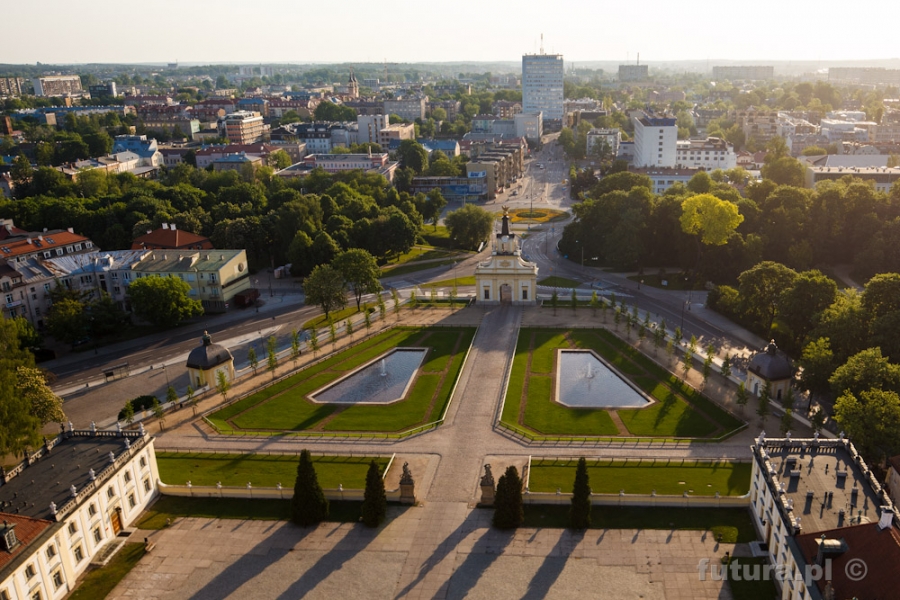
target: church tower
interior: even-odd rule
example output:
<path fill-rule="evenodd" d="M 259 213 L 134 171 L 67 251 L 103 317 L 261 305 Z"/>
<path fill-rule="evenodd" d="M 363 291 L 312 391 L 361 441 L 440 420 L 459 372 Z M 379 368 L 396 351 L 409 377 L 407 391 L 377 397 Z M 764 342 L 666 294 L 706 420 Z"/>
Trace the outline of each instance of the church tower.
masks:
<path fill-rule="evenodd" d="M 504 206 L 500 232 L 496 233 L 492 246 L 492 254 L 490 259 L 478 264 L 475 271 L 477 302 L 487 304 L 509 303 L 523 305 L 535 304 L 536 285 L 538 270 L 537 264 L 522 259 L 520 251 L 518 237 L 510 231 L 508 208 Z"/>
<path fill-rule="evenodd" d="M 351 68 L 348 82 L 347 87 L 348 93 L 347 95 L 352 98 L 359 98 L 359 85 L 352 68 Z"/>

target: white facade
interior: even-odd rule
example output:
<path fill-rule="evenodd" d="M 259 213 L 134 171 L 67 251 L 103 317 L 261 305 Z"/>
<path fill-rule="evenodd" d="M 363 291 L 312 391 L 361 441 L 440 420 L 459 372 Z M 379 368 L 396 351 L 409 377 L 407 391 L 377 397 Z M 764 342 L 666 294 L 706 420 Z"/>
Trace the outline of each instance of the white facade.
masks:
<path fill-rule="evenodd" d="M 702 168 L 708 170 L 722 169 L 726 170 L 736 167 L 736 155 L 732 146 L 720 138 L 709 138 L 705 140 L 692 140 L 678 141 L 676 147 L 676 162 L 679 167 L 694 168 Z"/>
<path fill-rule="evenodd" d="M 594 148 L 599 145 L 605 143 L 608 147 L 610 152 L 608 156 L 615 158 L 618 154 L 621 141 L 621 131 L 618 129 L 593 129 L 586 134 L 586 156 L 590 157 L 594 156 Z"/>
<path fill-rule="evenodd" d="M 25 492 L 30 469 L 42 469 L 41 462 L 74 462 L 71 458 L 62 455 L 73 443 L 91 445 L 94 440 L 105 449 L 113 442 L 113 447 L 121 445 L 111 461 L 103 457 L 107 467 L 93 471 L 94 478 L 70 494 L 66 503 L 51 504 L 37 517 L 9 514 L 0 517 L 17 524 L 19 529 L 36 525 L 43 530 L 29 543 L 20 547 L 0 571 L 0 598 L 12 600 L 55 599 L 63 598 L 74 589 L 77 579 L 85 572 L 92 561 L 116 536 L 119 530 L 130 525 L 147 507 L 158 494 L 159 476 L 152 439 L 149 435 L 132 431 L 123 433 L 110 432 L 70 431 L 48 443 L 50 450 L 43 449 L 36 454 L 47 455 L 10 471 L 6 478 L 7 492 L 20 488 Z M 61 478 L 67 481 L 80 465 L 59 465 Z M 55 452 L 51 451 L 57 445 L 61 447 Z M 36 493 L 40 496 L 45 495 L 43 490 Z"/>
<path fill-rule="evenodd" d="M 358 129 L 358 144 L 371 143 L 379 143 L 379 132 L 389 125 L 389 116 L 385 114 L 380 115 L 358 115 L 357 119 Z"/>
<path fill-rule="evenodd" d="M 541 112 L 533 113 L 525 113 L 521 112 L 516 114 L 512 117 L 515 123 L 515 135 L 518 137 L 523 137 L 529 140 L 539 140 L 542 132 L 542 124 L 543 118 Z"/>
<path fill-rule="evenodd" d="M 522 55 L 522 86 L 523 94 L 522 111 L 528 113 L 541 112 L 545 120 L 562 120 L 564 116 L 563 91 L 564 63 L 562 55 L 553 55 L 538 54 L 534 55 Z"/>
<path fill-rule="evenodd" d="M 643 112 L 633 117 L 635 150 L 634 167 L 660 167 L 671 168 L 676 166 L 677 162 L 676 154 L 677 144 L 677 127 L 675 118 L 664 118 L 652 117 Z"/>

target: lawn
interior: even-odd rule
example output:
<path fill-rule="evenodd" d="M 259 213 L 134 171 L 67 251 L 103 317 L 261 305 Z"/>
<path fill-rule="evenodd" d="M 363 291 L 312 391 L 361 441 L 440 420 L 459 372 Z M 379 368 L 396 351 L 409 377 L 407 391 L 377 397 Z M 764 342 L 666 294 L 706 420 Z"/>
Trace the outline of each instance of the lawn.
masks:
<path fill-rule="evenodd" d="M 474 328 L 412 328 L 398 327 L 373 337 L 304 370 L 289 378 L 249 396 L 211 415 L 209 419 L 221 432 L 258 431 L 385 432 L 399 432 L 439 420 L 449 400 L 450 394 L 474 335 Z M 429 347 L 429 352 L 405 399 L 388 405 L 346 405 L 314 403 L 308 399 L 308 395 L 393 348 L 410 346 Z"/>
<path fill-rule="evenodd" d="M 712 510 L 704 508 L 678 508 L 593 506 L 592 511 L 592 529 L 621 529 L 686 530 L 707 531 L 714 536 L 720 536 L 723 543 L 747 543 L 758 539 L 747 509 L 733 508 Z M 534 527 L 565 528 L 569 523 L 569 505 L 549 505 L 527 504 L 524 508 L 525 516 L 524 527 Z"/>
<path fill-rule="evenodd" d="M 457 258 L 451 258 L 430 262 L 412 262 L 390 268 L 382 268 L 380 277 L 396 277 L 420 271 L 454 264 L 462 260 L 466 257 L 459 257 Z"/>
<path fill-rule="evenodd" d="M 105 598 L 131 570 L 140 560 L 145 553 L 144 543 L 126 543 L 105 566 L 88 572 L 74 591 L 68 598 L 72 600 L 93 600 Z"/>
<path fill-rule="evenodd" d="M 596 493 L 618 494 L 621 489 L 630 494 L 649 494 L 654 490 L 661 495 L 680 495 L 684 492 L 697 496 L 714 496 L 717 491 L 722 495 L 740 496 L 749 492 L 751 463 L 717 462 L 694 462 L 681 459 L 654 459 L 621 461 L 605 460 L 588 460 L 588 470 L 592 490 Z M 529 488 L 536 492 L 554 492 L 558 489 L 570 491 L 574 481 L 576 460 L 541 459 L 532 461 L 529 479 Z"/>
<path fill-rule="evenodd" d="M 167 522 L 182 517 L 191 517 L 211 519 L 264 520 L 279 521 L 288 521 L 291 515 L 291 499 L 294 490 L 290 488 L 285 491 L 285 499 L 201 498 L 162 496 L 146 511 L 143 517 L 137 524 L 138 529 L 157 530 L 167 527 Z M 330 501 L 328 522 L 357 522 L 360 516 L 362 501 Z"/>
<path fill-rule="evenodd" d="M 634 409 L 617 409 L 616 413 L 629 434 L 640 437 L 693 438 L 720 436 L 741 426 L 740 421 L 654 363 L 648 358 L 606 330 L 555 330 L 521 329 L 508 386 L 502 421 L 517 427 L 524 426 L 542 435 L 613 436 L 622 434 L 607 408 L 568 408 L 554 401 L 557 352 L 559 348 L 592 349 L 656 402 L 644 408 Z"/>
<path fill-rule="evenodd" d="M 550 287 L 565 288 L 576 288 L 580 286 L 581 282 L 563 277 L 555 276 L 550 276 L 538 282 L 538 285 Z"/>
<path fill-rule="evenodd" d="M 332 311 L 327 318 L 322 314 L 304 322 L 301 328 L 303 330 L 314 328 L 319 328 L 326 327 L 329 322 L 334 322 L 336 327 L 341 325 L 344 320 L 362 312 L 357 310 L 355 301 L 351 301 L 351 305 L 338 311 Z M 376 306 L 369 306 L 369 312 L 374 313 L 377 308 Z M 324 344 L 325 340 L 322 336 L 319 339 L 320 344 Z"/>
<path fill-rule="evenodd" d="M 432 226 L 427 226 L 423 228 L 420 234 L 425 243 L 431 246 L 442 248 L 450 249 L 454 246 L 450 237 L 449 230 L 444 226 L 440 225 L 436 228 Z"/>
<path fill-rule="evenodd" d="M 278 482 L 287 487 L 292 486 L 296 476 L 298 456 L 287 455 L 188 453 L 177 453 L 159 452 L 157 456 L 161 481 L 171 485 L 182 485 L 188 481 L 197 486 L 214 486 L 219 481 L 224 486 L 244 486 L 249 482 L 258 487 L 275 487 Z M 389 457 L 312 456 L 320 485 L 324 488 L 337 488 L 340 484 L 349 489 L 363 489 L 369 463 L 374 458 L 382 471 L 387 467 Z"/>
<path fill-rule="evenodd" d="M 448 279 L 425 283 L 426 284 L 420 284 L 420 289 L 430 289 L 431 287 L 446 288 L 452 287 L 455 283 L 458 287 L 467 286 L 473 286 L 476 284 L 476 280 L 474 276 L 461 276 L 453 279 Z"/>

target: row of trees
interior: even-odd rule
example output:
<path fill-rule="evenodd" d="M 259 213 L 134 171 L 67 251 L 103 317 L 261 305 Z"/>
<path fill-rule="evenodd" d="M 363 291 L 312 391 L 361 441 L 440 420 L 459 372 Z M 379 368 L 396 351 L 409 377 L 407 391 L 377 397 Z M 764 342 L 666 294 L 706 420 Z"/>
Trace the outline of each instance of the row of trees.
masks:
<path fill-rule="evenodd" d="M 502 529 L 510 529 L 519 527 L 524 521 L 523 483 L 516 467 L 511 465 L 498 480 L 494 502 L 494 510 L 493 523 L 495 527 Z M 583 457 L 578 460 L 573 486 L 573 494 L 569 511 L 569 527 L 576 530 L 583 530 L 591 527 L 591 491 L 586 459 Z"/>

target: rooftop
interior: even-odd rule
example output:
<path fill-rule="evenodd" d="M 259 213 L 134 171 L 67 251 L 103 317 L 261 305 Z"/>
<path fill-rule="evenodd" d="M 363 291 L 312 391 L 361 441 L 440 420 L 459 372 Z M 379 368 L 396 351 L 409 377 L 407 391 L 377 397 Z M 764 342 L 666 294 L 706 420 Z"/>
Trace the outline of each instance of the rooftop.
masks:
<path fill-rule="evenodd" d="M 8 526 L 14 526 L 14 532 L 19 545 L 11 551 L 0 550 L 0 572 L 9 564 L 20 557 L 29 553 L 27 547 L 54 523 L 50 521 L 13 514 L 0 511 L 0 519 L 3 523 L 0 527 L 1 532 Z"/>
<path fill-rule="evenodd" d="M 193 247 L 210 249 L 213 247 L 210 241 L 207 237 L 202 236 L 176 228 L 174 224 L 170 227 L 163 227 L 152 231 L 142 236 L 135 238 L 132 245 L 132 249 L 150 248 L 185 249 Z"/>
<path fill-rule="evenodd" d="M 756 460 L 761 461 L 761 471 L 768 474 L 766 482 L 780 500 L 781 517 L 793 526 L 799 524 L 802 532 L 819 532 L 879 520 L 881 505 L 892 505 L 886 493 L 848 440 L 802 439 L 766 440 L 752 447 Z"/>

